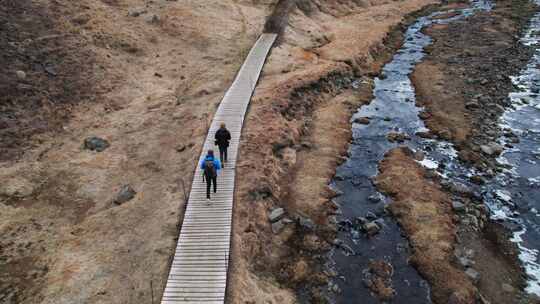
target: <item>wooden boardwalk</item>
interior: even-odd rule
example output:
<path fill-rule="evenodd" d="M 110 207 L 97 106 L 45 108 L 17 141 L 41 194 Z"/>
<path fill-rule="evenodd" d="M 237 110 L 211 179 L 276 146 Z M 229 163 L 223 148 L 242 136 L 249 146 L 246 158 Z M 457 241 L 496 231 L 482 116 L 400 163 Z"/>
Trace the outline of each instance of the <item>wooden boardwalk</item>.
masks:
<path fill-rule="evenodd" d="M 254 45 L 239 72 L 235 80 L 221 102 L 210 127 L 199 162 L 205 157 L 207 150 L 212 149 L 219 155 L 218 149 L 214 145 L 214 135 L 222 122 L 226 123 L 232 137 L 229 148 L 228 162 L 224 169 L 220 171 L 217 182 L 218 188 L 216 194 L 212 193 L 211 203 L 206 203 L 206 185 L 203 181 L 201 169 L 197 166 L 174 258 L 161 302 L 162 304 L 179 303 L 224 303 L 228 268 L 232 222 L 233 199 L 235 183 L 235 167 L 241 131 L 246 111 L 268 53 L 276 38 L 276 34 L 263 34 Z"/>

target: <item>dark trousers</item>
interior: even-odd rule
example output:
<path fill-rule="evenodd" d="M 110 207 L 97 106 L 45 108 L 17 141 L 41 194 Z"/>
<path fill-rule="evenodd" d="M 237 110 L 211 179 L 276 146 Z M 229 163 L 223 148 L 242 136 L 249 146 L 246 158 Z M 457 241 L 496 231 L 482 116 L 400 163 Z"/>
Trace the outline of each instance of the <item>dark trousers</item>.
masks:
<path fill-rule="evenodd" d="M 224 162 L 227 162 L 227 151 L 228 147 L 224 146 L 219 146 L 220 158 L 221 163 L 224 164 Z"/>
<path fill-rule="evenodd" d="M 211 177 L 205 176 L 206 183 L 207 187 L 207 199 L 210 199 L 210 193 L 212 182 L 213 184 L 213 192 L 216 193 L 217 189 L 217 176 Z"/>

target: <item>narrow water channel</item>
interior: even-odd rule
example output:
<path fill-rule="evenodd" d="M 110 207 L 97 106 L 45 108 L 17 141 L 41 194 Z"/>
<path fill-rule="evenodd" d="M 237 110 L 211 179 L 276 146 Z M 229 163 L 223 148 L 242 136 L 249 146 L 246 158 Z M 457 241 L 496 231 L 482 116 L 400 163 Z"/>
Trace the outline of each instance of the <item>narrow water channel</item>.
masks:
<path fill-rule="evenodd" d="M 367 125 L 352 123 L 353 140 L 349 148 L 349 159 L 338 168 L 332 186 L 342 194 L 336 200 L 342 213 L 338 219 L 339 232 L 337 250 L 333 251 L 331 266 L 339 274 L 335 282 L 340 290 L 335 299 L 336 303 L 358 303 L 360 298 L 363 304 L 379 303 L 367 286 L 370 274 L 368 270 L 371 260 L 384 260 L 393 266 L 392 283 L 396 293 L 392 303 L 431 303 L 429 286 L 408 262 L 409 250 L 407 239 L 403 236 L 397 223 L 385 213 L 385 205 L 389 203 L 387 199 L 377 191 L 371 180 L 378 173 L 378 165 L 385 153 L 401 144 L 388 141 L 387 135 L 392 132 L 406 134 L 410 139 L 405 142 L 411 149 L 424 152 L 426 157 L 422 164 L 432 169 L 438 168 L 443 176 L 453 180 L 467 179 L 468 169 L 460 166 L 457 161 L 457 155 L 451 144 L 419 137 L 417 133 L 426 130 L 422 120 L 417 116 L 422 109 L 415 106 L 415 93 L 409 77 L 415 66 L 424 56 L 423 49 L 431 43 L 431 38 L 421 32 L 423 28 L 435 24 L 445 24 L 471 15 L 478 11 L 491 9 L 491 3 L 486 1 L 472 1 L 470 8 L 439 12 L 420 18 L 407 29 L 403 46 L 394 56 L 391 62 L 384 66 L 381 77 L 375 79 L 374 98 L 369 105 L 362 106 L 352 118 L 369 117 L 371 122 Z M 362 225 L 366 221 L 375 222 L 380 229 L 378 233 L 370 237 L 362 230 Z M 444 18 L 446 13 L 456 12 L 452 17 Z"/>

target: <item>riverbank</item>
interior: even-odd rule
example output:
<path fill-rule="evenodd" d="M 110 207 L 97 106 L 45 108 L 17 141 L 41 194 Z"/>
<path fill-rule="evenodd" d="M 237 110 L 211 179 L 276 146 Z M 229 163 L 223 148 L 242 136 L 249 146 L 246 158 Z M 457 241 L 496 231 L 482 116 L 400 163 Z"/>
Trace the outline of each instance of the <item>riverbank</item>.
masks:
<path fill-rule="evenodd" d="M 407 1 L 399 3 L 386 3 L 364 7 L 340 5 L 320 9 L 302 2 L 290 17 L 291 23 L 280 45 L 273 50 L 253 99 L 243 135 L 238 173 L 233 242 L 232 279 L 228 287 L 229 303 L 237 303 L 267 301 L 325 303 L 329 284 L 334 274 L 325 267 L 328 251 L 332 248 L 336 232 L 336 206 L 330 199 L 337 194 L 327 186 L 335 173 L 336 166 L 343 162 L 351 135 L 349 119 L 357 107 L 371 100 L 374 77 L 401 44 L 403 24 L 415 19 L 412 13 L 432 3 L 431 1 Z M 269 213 L 280 208 L 285 212 L 283 219 L 269 220 Z M 323 36 L 309 42 L 304 35 L 316 35 L 323 32 Z M 263 288 L 272 292 L 272 297 L 259 291 Z M 325 20 L 319 29 L 315 26 L 318 20 Z M 340 292 L 333 288 L 329 292 Z"/>

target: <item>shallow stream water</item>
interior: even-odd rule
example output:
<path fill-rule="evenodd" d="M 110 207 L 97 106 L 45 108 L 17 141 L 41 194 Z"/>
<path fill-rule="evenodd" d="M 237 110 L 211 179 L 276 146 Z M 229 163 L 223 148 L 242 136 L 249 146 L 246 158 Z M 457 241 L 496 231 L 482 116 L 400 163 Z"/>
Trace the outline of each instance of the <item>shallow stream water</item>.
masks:
<path fill-rule="evenodd" d="M 385 153 L 391 149 L 404 144 L 416 151 L 423 151 L 426 157 L 421 163 L 431 169 L 438 169 L 443 176 L 453 181 L 460 182 L 466 181 L 470 175 L 470 170 L 461 166 L 457 161 L 457 154 L 450 143 L 422 138 L 415 134 L 426 130 L 422 120 L 417 116 L 422 109 L 415 105 L 415 92 L 410 80 L 410 75 L 416 64 L 420 62 L 424 56 L 423 49 L 431 43 L 431 38 L 422 33 L 422 29 L 434 24 L 445 24 L 471 15 L 478 11 L 491 9 L 491 3 L 486 1 L 472 1 L 470 8 L 439 12 L 420 18 L 407 29 L 403 46 L 394 56 L 391 62 L 384 66 L 381 77 L 375 79 L 374 98 L 369 105 L 362 106 L 352 118 L 369 117 L 371 122 L 367 125 L 352 123 L 353 140 L 349 148 L 349 158 L 337 170 L 332 186 L 343 194 L 335 199 L 342 213 L 337 219 L 339 229 L 337 249 L 333 251 L 330 267 L 337 271 L 338 276 L 334 282 L 340 288 L 334 300 L 338 303 L 358 303 L 359 299 L 366 304 L 379 302 L 371 293 L 365 283 L 369 276 L 368 265 L 371 260 L 385 260 L 393 266 L 392 286 L 396 293 L 392 303 L 431 303 L 429 286 L 408 262 L 409 254 L 409 245 L 396 222 L 384 212 L 388 199 L 378 192 L 372 182 L 372 178 L 378 174 L 378 165 Z M 379 233 L 371 237 L 362 232 L 357 222 L 359 217 L 371 218 L 382 228 Z M 390 131 L 406 134 L 411 138 L 404 143 L 393 143 L 387 140 L 387 135 Z M 457 12 L 455 16 L 446 18 L 442 15 L 451 12 Z M 336 290 L 335 285 L 329 288 Z"/>

